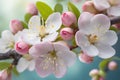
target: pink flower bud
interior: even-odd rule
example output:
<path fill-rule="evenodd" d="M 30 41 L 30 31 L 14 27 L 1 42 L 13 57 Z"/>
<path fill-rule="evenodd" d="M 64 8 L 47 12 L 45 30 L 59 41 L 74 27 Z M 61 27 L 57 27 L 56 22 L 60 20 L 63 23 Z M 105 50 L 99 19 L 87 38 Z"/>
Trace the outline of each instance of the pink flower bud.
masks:
<path fill-rule="evenodd" d="M 109 70 L 113 70 L 117 69 L 117 63 L 114 61 L 110 61 L 112 62 L 109 62 L 108 66 Z"/>
<path fill-rule="evenodd" d="M 79 60 L 84 63 L 88 63 L 88 64 L 92 62 L 93 61 L 93 57 L 89 56 L 85 53 L 81 53 L 79 57 Z"/>
<path fill-rule="evenodd" d="M 32 15 L 37 15 L 38 13 L 38 11 L 34 3 L 30 3 L 27 5 L 26 12 Z"/>
<path fill-rule="evenodd" d="M 102 77 L 100 77 L 99 80 L 106 80 Z"/>
<path fill-rule="evenodd" d="M 87 1 L 83 4 L 82 9 L 82 11 L 85 12 L 89 12 L 95 14 L 99 13 L 95 7 L 94 6 L 93 1 Z"/>
<path fill-rule="evenodd" d="M 22 41 L 18 41 L 20 42 L 15 43 L 15 48 L 16 52 L 17 52 L 22 55 L 26 54 L 27 53 L 28 53 L 30 46 L 26 43 Z"/>
<path fill-rule="evenodd" d="M 71 0 L 76 3 L 83 1 L 81 0 Z"/>
<path fill-rule="evenodd" d="M 23 26 L 21 21 L 15 19 L 10 21 L 10 26 L 9 26 L 12 33 L 14 33 L 14 34 L 18 32 L 19 31 L 23 30 Z"/>
<path fill-rule="evenodd" d="M 77 21 L 76 16 L 71 12 L 65 12 L 63 13 L 61 19 L 62 17 L 62 22 L 64 26 L 70 27 L 71 25 L 76 23 Z"/>
<path fill-rule="evenodd" d="M 71 40 L 72 39 L 74 34 L 73 33 L 73 29 L 69 28 L 63 28 L 62 30 L 61 28 L 60 35 L 61 36 L 63 40 Z"/>
<path fill-rule="evenodd" d="M 89 74 L 92 78 L 93 77 L 99 75 L 99 70 L 98 69 L 94 69 L 90 71 Z"/>
<path fill-rule="evenodd" d="M 7 70 L 4 70 L 0 71 L 0 80 L 6 80 L 8 76 Z"/>

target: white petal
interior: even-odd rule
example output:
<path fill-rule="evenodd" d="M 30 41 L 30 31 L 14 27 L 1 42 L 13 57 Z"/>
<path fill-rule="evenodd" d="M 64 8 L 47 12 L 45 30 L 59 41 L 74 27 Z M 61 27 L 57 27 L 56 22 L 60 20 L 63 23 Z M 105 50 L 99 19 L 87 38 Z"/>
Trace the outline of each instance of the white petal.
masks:
<path fill-rule="evenodd" d="M 16 33 L 14 37 L 15 41 L 15 42 L 23 40 L 22 39 L 22 35 L 23 35 L 22 31 L 20 31 Z"/>
<path fill-rule="evenodd" d="M 84 51 L 82 52 L 84 52 L 89 56 L 93 57 L 98 55 L 99 52 L 97 48 L 93 45 L 91 45 L 84 47 L 84 46 L 80 48 Z"/>
<path fill-rule="evenodd" d="M 52 65 L 54 65 L 51 60 L 49 60 L 46 58 L 38 58 L 36 61 L 36 66 L 35 67 L 36 71 L 40 77 L 44 77 L 42 78 L 46 77 L 53 72 L 54 66 Z"/>
<path fill-rule="evenodd" d="M 60 78 L 64 76 L 67 70 L 67 66 L 66 65 L 62 59 L 57 58 L 56 62 L 54 63 L 56 63 L 55 66 L 54 71 L 54 75 L 57 77 L 55 78 Z"/>
<path fill-rule="evenodd" d="M 2 38 L 3 39 L 8 42 L 9 42 L 13 41 L 14 43 L 14 37 L 12 33 L 10 31 L 6 30 L 4 31 L 3 31 L 1 36 Z"/>
<path fill-rule="evenodd" d="M 18 71 L 18 72 L 22 72 L 26 69 L 28 68 L 29 62 L 30 61 L 25 60 L 27 59 L 21 58 L 20 59 L 18 62 L 17 66 L 16 67 Z"/>
<path fill-rule="evenodd" d="M 69 50 L 69 46 L 68 48 L 67 46 L 56 42 L 57 43 L 53 43 L 54 45 L 53 46 L 56 52 L 57 51 Z"/>
<path fill-rule="evenodd" d="M 115 55 L 115 51 L 110 45 L 106 45 L 101 43 L 97 44 L 96 43 L 96 47 L 97 47 L 99 51 L 99 55 L 98 56 L 102 58 L 109 58 Z"/>
<path fill-rule="evenodd" d="M 76 54 L 71 51 L 63 50 L 65 51 L 61 50 L 63 51 L 58 51 L 56 54 L 57 56 L 65 62 L 66 66 L 71 66 L 75 63 L 76 59 L 77 59 Z"/>
<path fill-rule="evenodd" d="M 34 57 L 36 58 L 37 57 L 43 56 L 47 54 L 48 52 L 53 51 L 53 46 L 51 42 L 43 42 L 39 44 L 37 44 L 33 46 L 29 49 L 29 53 Z"/>
<path fill-rule="evenodd" d="M 84 35 L 86 34 L 84 34 L 79 31 L 77 31 L 75 35 L 76 44 L 80 47 L 83 46 L 89 46 L 90 45 L 90 41 L 89 43 L 87 36 Z"/>
<path fill-rule="evenodd" d="M 46 28 L 48 33 L 51 33 L 56 32 L 59 28 L 60 30 L 60 28 L 62 24 L 61 17 L 60 13 L 56 12 L 56 13 L 51 14 L 46 21 Z"/>
<path fill-rule="evenodd" d="M 110 6 L 109 1 L 107 0 L 93 0 L 93 2 L 95 6 L 96 9 L 100 11 L 102 11 L 109 8 Z"/>
<path fill-rule="evenodd" d="M 107 14 L 111 16 L 120 16 L 120 5 L 116 6 L 114 6 L 109 8 L 108 10 L 107 8 Z"/>
<path fill-rule="evenodd" d="M 89 34 L 92 32 L 93 32 L 93 28 L 91 28 L 95 26 L 91 26 L 90 23 L 91 18 L 95 15 L 92 14 L 87 12 L 83 12 L 80 16 L 78 20 L 78 23 L 79 29 L 82 33 Z"/>
<path fill-rule="evenodd" d="M 41 25 L 40 21 L 40 17 L 38 16 L 32 16 L 29 21 L 28 25 L 29 29 L 36 31 L 37 31 L 41 30 L 39 29 Z"/>
<path fill-rule="evenodd" d="M 106 15 L 102 14 L 97 14 L 99 15 L 95 15 L 91 20 L 91 25 L 96 27 L 94 29 L 96 30 L 94 30 L 96 35 L 100 35 L 99 36 L 103 34 L 109 30 L 110 26 L 110 20 Z"/>
<path fill-rule="evenodd" d="M 23 34 L 25 35 L 22 35 L 22 37 L 23 41 L 24 41 L 29 44 L 34 45 L 40 43 L 41 38 L 39 37 L 39 33 L 34 32 L 30 30 L 24 29 Z"/>
<path fill-rule="evenodd" d="M 42 38 L 43 42 L 51 41 L 55 41 L 56 37 L 57 39 L 58 33 L 59 32 L 53 32 L 55 33 L 51 33 L 43 38 L 43 40 Z"/>
<path fill-rule="evenodd" d="M 103 36 L 102 35 L 98 42 L 99 44 L 99 42 L 105 44 L 113 45 L 117 42 L 118 38 L 117 34 L 115 34 L 117 33 L 111 30 L 107 31 Z"/>
<path fill-rule="evenodd" d="M 35 68 L 35 60 L 31 60 L 29 63 L 28 69 L 30 70 L 28 71 L 33 71 Z"/>

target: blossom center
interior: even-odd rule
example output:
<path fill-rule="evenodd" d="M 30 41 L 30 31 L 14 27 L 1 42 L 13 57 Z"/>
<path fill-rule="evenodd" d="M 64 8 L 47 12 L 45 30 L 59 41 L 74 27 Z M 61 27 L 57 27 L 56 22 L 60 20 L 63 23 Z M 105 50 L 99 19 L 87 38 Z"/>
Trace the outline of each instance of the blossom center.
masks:
<path fill-rule="evenodd" d="M 14 41 L 11 41 L 8 45 L 7 49 L 8 48 L 14 48 Z"/>
<path fill-rule="evenodd" d="M 41 25 L 43 26 L 40 26 L 40 30 L 39 34 L 41 38 L 45 37 L 46 33 L 46 29 L 45 26 Z"/>
<path fill-rule="evenodd" d="M 98 39 L 97 35 L 92 34 L 94 35 L 90 34 L 88 37 L 89 42 L 92 44 L 94 44 Z"/>
<path fill-rule="evenodd" d="M 31 61 L 33 59 L 29 54 L 26 54 L 22 56 L 29 61 Z"/>

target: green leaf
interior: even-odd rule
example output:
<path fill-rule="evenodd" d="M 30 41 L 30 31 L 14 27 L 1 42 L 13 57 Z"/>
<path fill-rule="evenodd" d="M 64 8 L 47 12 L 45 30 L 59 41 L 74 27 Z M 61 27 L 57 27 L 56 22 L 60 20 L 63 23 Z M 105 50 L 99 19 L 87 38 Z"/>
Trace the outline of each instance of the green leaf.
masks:
<path fill-rule="evenodd" d="M 106 72 L 102 70 L 99 70 L 99 72 L 100 76 L 105 77 L 106 76 Z"/>
<path fill-rule="evenodd" d="M 53 11 L 50 6 L 49 7 L 46 3 L 39 1 L 36 3 L 36 6 L 38 10 L 45 21 L 47 19 L 49 15 L 53 13 Z"/>
<path fill-rule="evenodd" d="M 61 14 L 63 10 L 63 6 L 59 3 L 55 5 L 54 10 L 56 12 L 60 12 Z"/>
<path fill-rule="evenodd" d="M 32 16 L 31 14 L 27 13 L 26 15 L 25 13 L 24 19 L 27 24 Z"/>
<path fill-rule="evenodd" d="M 77 19 L 79 18 L 80 14 L 80 12 L 75 5 L 70 2 L 68 4 L 68 10 L 72 12 L 76 15 Z"/>
<path fill-rule="evenodd" d="M 105 70 L 109 61 L 110 61 L 110 59 L 106 59 L 102 61 L 101 61 L 99 65 L 99 67 L 101 70 Z"/>
<path fill-rule="evenodd" d="M 15 66 L 13 69 L 12 67 L 12 72 L 16 75 L 17 75 L 18 77 L 19 73 L 16 68 Z"/>
<path fill-rule="evenodd" d="M 120 31 L 119 30 L 113 26 L 112 27 L 111 25 L 110 30 L 112 30 L 116 32 Z"/>
<path fill-rule="evenodd" d="M 28 28 L 27 24 L 25 22 L 21 21 L 24 28 Z"/>
<path fill-rule="evenodd" d="M 7 62 L 0 62 L 0 70 L 6 69 L 9 68 L 11 64 Z"/>

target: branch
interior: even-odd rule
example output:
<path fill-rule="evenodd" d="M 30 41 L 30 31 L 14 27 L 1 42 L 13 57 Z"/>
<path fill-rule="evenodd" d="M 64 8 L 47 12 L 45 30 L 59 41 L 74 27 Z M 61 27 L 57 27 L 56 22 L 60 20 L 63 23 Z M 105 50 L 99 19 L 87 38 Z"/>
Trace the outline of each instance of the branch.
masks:
<path fill-rule="evenodd" d="M 111 25 L 115 24 L 120 23 L 120 16 L 116 17 L 114 17 L 110 18 L 111 22 Z"/>

